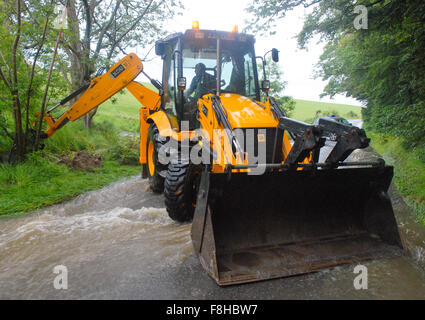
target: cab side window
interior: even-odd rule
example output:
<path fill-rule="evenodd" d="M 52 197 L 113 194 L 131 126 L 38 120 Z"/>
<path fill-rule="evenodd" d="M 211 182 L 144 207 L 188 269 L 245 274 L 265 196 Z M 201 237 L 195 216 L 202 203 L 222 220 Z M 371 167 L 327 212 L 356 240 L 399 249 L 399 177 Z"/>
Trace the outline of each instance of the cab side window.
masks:
<path fill-rule="evenodd" d="M 175 101 L 175 87 L 174 89 L 175 81 L 175 63 L 173 57 L 174 45 L 171 44 L 166 47 L 166 57 L 164 63 L 164 77 L 165 81 L 164 96 L 164 100 L 163 104 L 165 112 L 170 115 L 177 116 Z"/>

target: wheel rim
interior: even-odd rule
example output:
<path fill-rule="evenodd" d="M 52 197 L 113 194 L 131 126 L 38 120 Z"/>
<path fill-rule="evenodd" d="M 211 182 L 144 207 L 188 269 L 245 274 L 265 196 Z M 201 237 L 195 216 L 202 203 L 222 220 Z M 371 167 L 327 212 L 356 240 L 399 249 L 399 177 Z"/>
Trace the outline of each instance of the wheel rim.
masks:
<path fill-rule="evenodd" d="M 150 176 L 153 176 L 155 172 L 154 152 L 154 146 L 152 141 L 150 139 L 148 147 L 148 167 Z"/>

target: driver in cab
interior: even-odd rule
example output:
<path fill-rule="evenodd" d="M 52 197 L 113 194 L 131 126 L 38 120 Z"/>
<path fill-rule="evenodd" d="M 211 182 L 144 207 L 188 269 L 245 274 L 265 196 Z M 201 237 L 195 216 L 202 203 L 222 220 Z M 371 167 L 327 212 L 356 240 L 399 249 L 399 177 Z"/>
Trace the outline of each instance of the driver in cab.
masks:
<path fill-rule="evenodd" d="M 206 72 L 206 66 L 202 63 L 198 63 L 195 67 L 195 75 L 192 80 L 189 88 L 185 94 L 187 98 L 191 96 L 195 91 L 194 99 L 195 97 L 195 101 L 203 95 L 208 93 L 215 88 L 216 84 L 216 78 L 212 75 Z"/>

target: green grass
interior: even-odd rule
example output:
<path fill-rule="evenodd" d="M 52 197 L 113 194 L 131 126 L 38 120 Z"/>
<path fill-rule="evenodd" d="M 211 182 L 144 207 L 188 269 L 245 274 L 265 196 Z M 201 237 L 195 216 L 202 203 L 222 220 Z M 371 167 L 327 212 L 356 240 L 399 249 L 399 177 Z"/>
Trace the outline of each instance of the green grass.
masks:
<path fill-rule="evenodd" d="M 371 145 L 377 152 L 381 154 L 387 163 L 393 165 L 395 169 L 394 174 L 394 181 L 400 193 L 407 201 L 412 208 L 419 221 L 425 225 L 425 163 L 417 158 L 413 153 L 409 152 L 402 146 L 402 142 L 397 138 L 390 136 L 368 132 L 368 134 L 371 138 Z"/>
<path fill-rule="evenodd" d="M 137 141 L 133 141 L 129 138 L 122 139 L 118 138 L 119 132 L 112 122 L 97 122 L 94 128 L 90 130 L 84 129 L 81 121 L 68 124 L 51 137 L 45 141 L 46 145 L 45 149 L 36 153 L 30 154 L 25 162 L 17 164 L 0 164 L 0 216 L 19 216 L 26 212 L 70 199 L 87 191 L 100 188 L 122 178 L 137 174 L 140 170 L 138 159 Z M 88 172 L 72 170 L 66 166 L 57 163 L 62 154 L 70 156 L 75 152 L 83 149 L 103 157 L 104 167 Z"/>
<path fill-rule="evenodd" d="M 316 117 L 316 113 L 320 110 L 319 116 L 326 116 L 331 114 L 335 114 L 344 117 L 348 119 L 361 119 L 361 111 L 362 107 L 355 106 L 343 104 L 329 103 L 313 101 L 295 99 L 296 103 L 295 109 L 292 113 L 291 117 L 297 120 L 309 122 L 313 122 Z"/>
<path fill-rule="evenodd" d="M 139 109 L 141 106 L 140 102 L 126 89 L 124 89 L 113 97 L 102 104 L 98 109 L 95 119 L 95 121 L 110 121 L 118 130 L 122 131 L 139 132 Z M 150 83 L 141 83 L 145 86 L 152 90 L 157 91 Z"/>
<path fill-rule="evenodd" d="M 97 122 L 101 122 L 106 120 L 112 123 L 114 127 L 121 131 L 138 132 L 139 128 L 139 109 L 141 105 L 133 95 L 125 88 L 122 92 L 102 104 L 98 109 L 98 111 L 94 119 Z"/>
<path fill-rule="evenodd" d="M 74 171 L 66 166 L 57 164 L 48 160 L 40 154 L 32 154 L 26 162 L 18 165 L 0 164 L 0 184 L 1 188 L 0 197 L 0 217 L 5 214 L 7 217 L 20 215 L 25 212 L 41 208 L 45 206 L 68 200 L 87 191 L 98 189 L 112 182 L 122 178 L 137 174 L 141 169 L 137 166 L 125 166 L 121 165 L 116 161 L 105 161 L 103 168 L 94 169 L 94 172 Z"/>

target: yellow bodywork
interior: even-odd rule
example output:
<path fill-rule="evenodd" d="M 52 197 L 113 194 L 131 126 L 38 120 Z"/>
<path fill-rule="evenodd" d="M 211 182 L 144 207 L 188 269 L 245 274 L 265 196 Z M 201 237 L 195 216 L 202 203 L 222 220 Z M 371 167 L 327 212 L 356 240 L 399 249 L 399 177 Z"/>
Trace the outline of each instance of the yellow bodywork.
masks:
<path fill-rule="evenodd" d="M 278 121 L 273 117 L 269 103 L 263 104 L 238 94 L 227 93 L 223 93 L 220 97 L 223 104 L 228 111 L 227 115 L 230 125 L 234 128 L 256 128 L 275 127 L 278 125 Z"/>
<path fill-rule="evenodd" d="M 233 129 L 244 128 L 258 128 L 277 127 L 278 122 L 271 110 L 270 100 L 266 99 L 265 103 L 253 100 L 238 94 L 228 93 L 224 93 L 220 97 L 230 124 Z M 203 143 L 209 143 L 214 152 L 219 155 L 218 159 L 213 162 L 212 172 L 217 173 L 221 173 L 225 171 L 228 164 L 236 165 L 237 164 L 248 164 L 246 154 L 243 160 L 239 158 L 235 158 L 230 148 L 231 144 L 227 136 L 223 132 L 224 127 L 218 122 L 212 107 L 212 93 L 198 100 L 198 107 L 200 116 L 199 119 L 204 136 L 214 138 L 207 141 L 203 141 Z M 291 143 L 286 133 L 283 136 L 282 150 L 283 154 L 284 161 L 291 150 Z M 249 169 L 233 169 L 234 172 L 240 172 L 249 171 Z M 202 112 L 205 107 L 208 112 Z"/>

